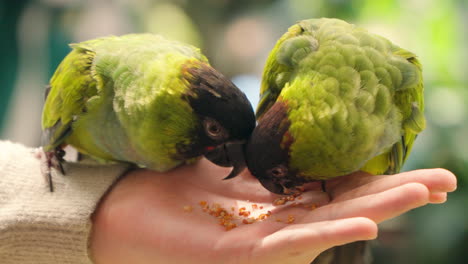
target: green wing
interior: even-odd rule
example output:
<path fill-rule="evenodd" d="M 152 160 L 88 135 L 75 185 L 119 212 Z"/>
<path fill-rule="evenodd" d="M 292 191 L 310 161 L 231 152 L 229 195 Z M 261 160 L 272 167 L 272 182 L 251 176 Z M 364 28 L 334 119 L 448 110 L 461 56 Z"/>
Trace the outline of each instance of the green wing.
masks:
<path fill-rule="evenodd" d="M 418 133 L 425 129 L 426 123 L 423 112 L 424 112 L 423 84 L 422 73 L 422 66 L 414 54 L 405 50 L 399 48 L 394 51 L 395 55 L 405 58 L 413 67 L 400 69 L 405 81 L 400 87 L 396 87 L 394 101 L 400 110 L 403 116 L 402 129 L 402 135 L 400 140 L 392 146 L 390 150 L 370 160 L 362 169 L 373 174 L 394 174 L 399 172 L 410 153 L 414 142 Z"/>
<path fill-rule="evenodd" d="M 71 132 L 71 124 L 83 113 L 87 111 L 85 105 L 88 99 L 97 94 L 96 83 L 91 73 L 91 65 L 94 58 L 95 54 L 89 47 L 81 46 L 78 44 L 73 44 L 73 49 L 65 58 L 58 67 L 51 79 L 50 84 L 50 89 L 46 94 L 46 100 L 42 116 L 43 146 L 45 151 L 49 151 L 62 144 L 67 137 Z"/>
<path fill-rule="evenodd" d="M 268 58 L 264 69 L 260 93 L 260 99 L 256 112 L 257 120 L 274 104 L 286 83 L 290 81 L 298 66 L 298 62 L 314 49 L 317 45 L 317 41 L 309 35 L 299 23 L 289 28 L 287 33 L 286 33 L 280 38 L 271 52 Z"/>
<path fill-rule="evenodd" d="M 425 129 L 426 123 L 423 112 L 424 112 L 423 84 L 422 71 L 422 67 L 415 55 L 405 50 L 399 49 L 395 54 L 403 57 L 413 65 L 415 65 L 417 70 L 414 74 L 418 75 L 414 77 L 420 81 L 410 87 L 404 88 L 396 92 L 395 97 L 395 102 L 404 114 L 402 139 L 394 146 L 390 155 L 390 165 L 386 173 L 391 174 L 398 173 L 411 152 L 412 147 L 418 133 Z"/>
<path fill-rule="evenodd" d="M 311 19 L 304 20 L 290 27 L 286 33 L 280 38 L 271 52 L 268 58 L 264 69 L 260 94 L 260 98 L 256 113 L 258 119 L 275 103 L 283 88 L 289 82 L 293 79 L 300 69 L 300 62 L 311 53 L 319 49 L 319 39 L 324 40 L 323 35 L 333 36 L 339 33 L 332 31 L 336 28 L 353 28 L 354 26 L 340 20 L 334 19 Z M 330 28 L 330 32 L 323 31 Z"/>

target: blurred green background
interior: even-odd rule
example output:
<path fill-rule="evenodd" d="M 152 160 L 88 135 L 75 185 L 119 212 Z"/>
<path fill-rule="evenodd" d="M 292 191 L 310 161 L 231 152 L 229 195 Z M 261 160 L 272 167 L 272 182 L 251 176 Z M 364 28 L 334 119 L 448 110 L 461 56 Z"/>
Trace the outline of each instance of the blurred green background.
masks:
<path fill-rule="evenodd" d="M 289 26 L 302 19 L 318 17 L 337 17 L 359 25 L 386 37 L 419 55 L 424 67 L 426 110 L 429 126 L 419 137 L 405 169 L 441 167 L 451 170 L 459 177 L 459 188 L 444 205 L 430 205 L 413 211 L 399 218 L 383 223 L 378 240 L 374 242 L 376 264 L 396 263 L 468 263 L 468 214 L 466 210 L 468 202 L 467 182 L 468 178 L 468 70 L 468 0 L 304 0 L 178 0 L 174 1 L 140 0 L 29 0 L 2 0 L 0 6 L 0 50 L 1 54 L 0 73 L 0 138 L 24 143 L 29 146 L 38 146 L 40 142 L 40 116 L 43 100 L 43 91 L 54 69 L 69 50 L 68 43 L 111 34 L 118 35 L 133 32 L 154 32 L 199 46 L 216 68 L 231 78 L 249 97 L 253 105 L 257 104 L 261 74 L 266 57 L 275 42 Z"/>

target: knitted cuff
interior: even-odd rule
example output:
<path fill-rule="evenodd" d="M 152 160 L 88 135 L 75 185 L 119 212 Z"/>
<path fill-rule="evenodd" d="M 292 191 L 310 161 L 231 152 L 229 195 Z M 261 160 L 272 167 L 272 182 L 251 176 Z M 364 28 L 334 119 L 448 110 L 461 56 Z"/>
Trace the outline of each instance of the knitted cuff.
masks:
<path fill-rule="evenodd" d="M 54 192 L 50 192 L 48 185 L 41 173 L 41 162 L 36 156 L 33 149 L 9 142 L 0 142 L 0 255 L 1 263 L 8 264 L 28 264 L 77 263 L 82 264 L 91 263 L 88 252 L 88 242 L 91 229 L 91 222 L 90 217 L 99 201 L 109 188 L 127 169 L 126 165 L 96 165 L 72 163 L 65 163 L 66 176 L 53 171 Z"/>

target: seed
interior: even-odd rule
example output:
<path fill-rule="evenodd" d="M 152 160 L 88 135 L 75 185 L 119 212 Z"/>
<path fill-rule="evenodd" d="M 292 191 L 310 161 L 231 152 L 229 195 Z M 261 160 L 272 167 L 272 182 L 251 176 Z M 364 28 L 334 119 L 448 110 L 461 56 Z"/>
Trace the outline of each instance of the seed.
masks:
<path fill-rule="evenodd" d="M 238 226 L 234 223 L 229 223 L 229 224 L 225 226 L 226 231 L 228 231 L 237 227 Z"/>
<path fill-rule="evenodd" d="M 192 212 L 193 208 L 193 207 L 189 205 L 185 205 L 183 208 L 184 211 L 187 212 Z"/>
<path fill-rule="evenodd" d="M 244 224 L 252 224 L 257 220 L 253 218 L 246 218 L 248 219 L 243 219 L 242 222 Z"/>
<path fill-rule="evenodd" d="M 285 201 L 284 197 L 280 197 L 280 198 L 275 199 L 273 203 L 275 205 L 284 205 L 286 203 L 286 199 Z"/>
<path fill-rule="evenodd" d="M 239 209 L 238 215 L 240 216 L 247 217 L 250 215 L 250 211 L 246 211 L 246 208 L 244 207 L 240 207 L 242 208 L 239 208 Z"/>
<path fill-rule="evenodd" d="M 257 219 L 260 220 L 264 220 L 270 216 L 269 214 L 260 214 Z"/>

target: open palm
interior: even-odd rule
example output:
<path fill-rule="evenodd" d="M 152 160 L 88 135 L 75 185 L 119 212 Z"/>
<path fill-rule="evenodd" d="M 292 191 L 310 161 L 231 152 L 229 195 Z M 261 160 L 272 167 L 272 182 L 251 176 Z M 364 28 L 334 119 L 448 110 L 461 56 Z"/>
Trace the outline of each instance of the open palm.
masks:
<path fill-rule="evenodd" d="M 255 263 L 310 263 L 318 254 L 331 247 L 356 241 L 374 239 L 377 235 L 377 223 L 381 222 L 428 203 L 445 203 L 447 193 L 456 189 L 456 177 L 449 172 L 441 169 L 420 170 L 389 176 L 374 176 L 361 172 L 327 181 L 327 193 L 322 192 L 319 185 L 310 184 L 307 191 L 301 195 L 300 203 L 307 205 L 319 205 L 315 209 L 305 206 L 295 206 L 291 203 L 275 207 L 272 203 L 278 196 L 267 192 L 247 170 L 239 177 L 226 181 L 221 179 L 228 174 L 229 169 L 218 167 L 205 160 L 201 160 L 195 164 L 178 168 L 166 173 L 143 170 L 132 171 L 116 184 L 102 202 L 94 216 L 93 234 L 91 238 L 91 253 L 96 264 L 113 263 Z M 242 224 L 242 217 L 238 216 L 237 227 L 228 231 L 218 223 L 219 219 L 209 214 L 199 205 L 203 200 L 209 205 L 219 204 L 229 212 L 237 214 L 239 208 L 245 207 L 254 217 L 271 210 L 271 217 L 251 224 Z"/>

